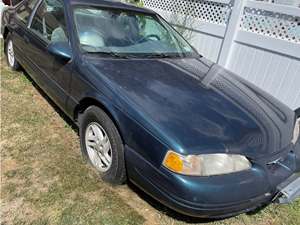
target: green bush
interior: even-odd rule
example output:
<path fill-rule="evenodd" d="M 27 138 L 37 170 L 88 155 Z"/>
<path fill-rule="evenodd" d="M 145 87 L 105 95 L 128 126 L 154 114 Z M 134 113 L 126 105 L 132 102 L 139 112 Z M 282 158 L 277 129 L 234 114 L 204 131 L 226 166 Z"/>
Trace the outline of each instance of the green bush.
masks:
<path fill-rule="evenodd" d="M 143 5 L 143 4 L 142 0 L 125 0 L 125 2 L 126 2 L 137 5 L 138 6 L 142 7 Z"/>

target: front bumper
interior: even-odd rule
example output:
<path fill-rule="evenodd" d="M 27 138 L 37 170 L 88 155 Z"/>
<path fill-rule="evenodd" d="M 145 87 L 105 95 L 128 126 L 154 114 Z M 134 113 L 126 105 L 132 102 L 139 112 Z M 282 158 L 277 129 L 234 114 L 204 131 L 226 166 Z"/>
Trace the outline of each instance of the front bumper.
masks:
<path fill-rule="evenodd" d="M 300 143 L 298 143 L 297 150 L 285 152 L 284 155 L 278 164 L 262 166 L 258 164 L 254 164 L 251 170 L 235 174 L 210 177 L 192 177 L 175 174 L 171 172 L 163 167 L 159 168 L 154 167 L 146 160 L 129 147 L 125 149 L 128 175 L 130 180 L 150 195 L 168 207 L 183 214 L 195 217 L 212 218 L 220 218 L 227 217 L 251 211 L 257 208 L 268 204 L 275 200 L 278 201 L 283 197 L 283 191 L 291 187 L 292 182 L 287 183 L 286 181 L 295 174 L 300 171 Z M 297 194 L 293 197 L 289 197 L 289 201 L 293 199 Z"/>
<path fill-rule="evenodd" d="M 277 187 L 278 192 L 276 197 L 275 198 L 275 202 L 277 202 L 281 204 L 287 204 L 292 202 L 296 199 L 300 197 L 300 140 L 299 140 L 296 145 L 294 150 L 295 158 L 295 165 L 296 165 L 295 169 L 295 173 L 285 180 L 280 184 Z M 299 112 L 300 114 L 300 109 Z"/>
<path fill-rule="evenodd" d="M 275 201 L 281 204 L 287 204 L 292 202 L 298 198 L 300 197 L 300 172 L 295 174 L 294 174 L 289 178 L 281 184 L 278 187 L 279 192 L 275 199 Z"/>

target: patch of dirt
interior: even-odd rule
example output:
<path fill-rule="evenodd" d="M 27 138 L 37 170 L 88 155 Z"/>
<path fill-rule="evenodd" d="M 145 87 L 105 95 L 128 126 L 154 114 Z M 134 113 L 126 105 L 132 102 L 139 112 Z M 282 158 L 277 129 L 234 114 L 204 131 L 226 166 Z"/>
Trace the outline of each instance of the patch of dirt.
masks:
<path fill-rule="evenodd" d="M 6 159 L 2 161 L 1 164 L 2 173 L 6 173 L 7 171 L 14 170 L 17 168 L 17 161 L 13 159 Z"/>
<path fill-rule="evenodd" d="M 126 203 L 130 206 L 138 211 L 138 213 L 142 215 L 146 220 L 145 225 L 157 225 L 161 224 L 160 222 L 161 216 L 157 211 L 153 209 L 154 208 L 147 203 L 147 202 L 142 199 L 134 192 L 127 186 L 122 186 L 120 187 L 114 188 L 113 192 L 114 191 L 115 191 L 119 194 L 121 198 L 123 198 Z"/>
<path fill-rule="evenodd" d="M 22 221 L 26 221 L 29 223 L 37 219 L 42 215 L 32 208 L 33 206 L 24 202 L 22 198 L 17 198 L 13 200 L 8 204 L 1 204 L 1 211 L 2 215 L 1 220 L 1 224 L 11 224 L 11 222 L 17 220 Z M 17 214 L 15 213 L 18 212 Z"/>

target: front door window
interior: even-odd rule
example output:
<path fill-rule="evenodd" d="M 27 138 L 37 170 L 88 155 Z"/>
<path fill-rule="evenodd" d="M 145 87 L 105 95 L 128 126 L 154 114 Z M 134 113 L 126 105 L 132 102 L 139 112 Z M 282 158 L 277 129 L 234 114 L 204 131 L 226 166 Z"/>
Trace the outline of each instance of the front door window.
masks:
<path fill-rule="evenodd" d="M 58 42 L 64 42 L 68 41 L 67 31 L 66 26 L 64 8 L 62 0 L 44 0 L 38 8 L 36 13 L 33 18 L 31 25 L 31 30 L 47 42 L 49 43 Z"/>

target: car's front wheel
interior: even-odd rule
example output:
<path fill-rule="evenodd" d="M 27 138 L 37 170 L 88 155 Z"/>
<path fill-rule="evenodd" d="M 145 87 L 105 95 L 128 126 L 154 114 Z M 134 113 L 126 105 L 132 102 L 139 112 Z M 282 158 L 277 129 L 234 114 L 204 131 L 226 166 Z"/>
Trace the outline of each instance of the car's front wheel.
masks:
<path fill-rule="evenodd" d="M 97 171 L 99 172 L 102 179 L 112 184 L 121 184 L 125 182 L 126 178 L 126 173 L 124 155 L 124 146 L 122 140 L 118 131 L 112 120 L 110 118 L 103 110 L 95 106 L 90 106 L 92 107 L 87 108 L 83 114 L 79 118 L 80 137 L 81 147 L 82 152 L 84 156 Z"/>
<path fill-rule="evenodd" d="M 9 66 L 11 69 L 16 71 L 17 70 L 21 67 L 20 66 L 15 57 L 14 45 L 12 39 L 10 35 L 7 37 L 6 46 L 6 52 L 7 62 Z"/>

